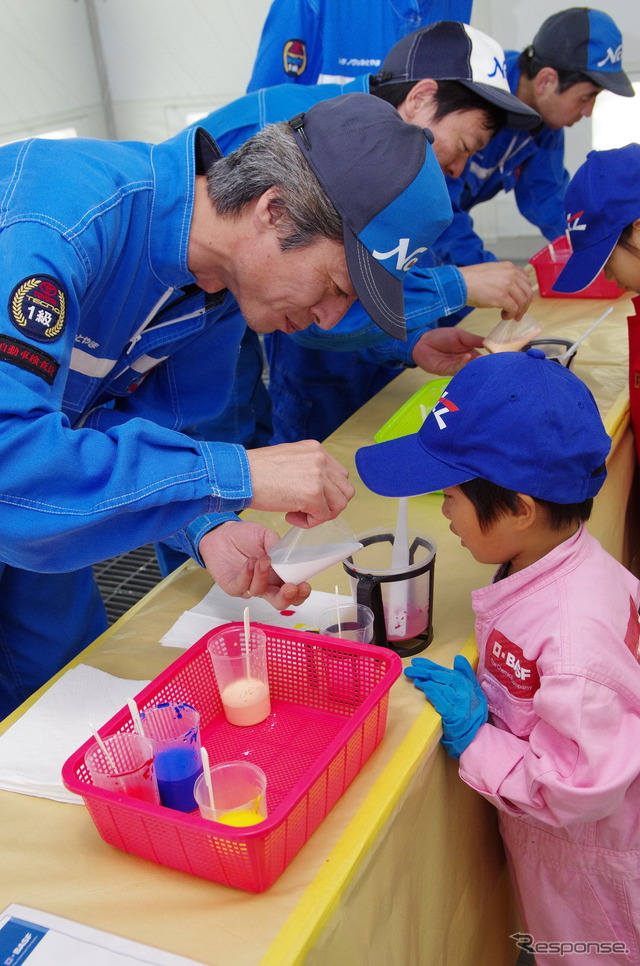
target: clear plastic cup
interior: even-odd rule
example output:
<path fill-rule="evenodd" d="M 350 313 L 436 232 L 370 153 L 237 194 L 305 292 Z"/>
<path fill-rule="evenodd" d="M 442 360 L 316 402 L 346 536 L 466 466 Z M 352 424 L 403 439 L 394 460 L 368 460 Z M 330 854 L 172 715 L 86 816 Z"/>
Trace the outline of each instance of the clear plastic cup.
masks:
<path fill-rule="evenodd" d="M 196 709 L 185 703 L 174 702 L 161 704 L 148 709 L 140 715 L 144 734 L 151 742 L 161 804 L 178 811 L 187 812 L 195 810 L 196 804 L 193 791 L 196 780 L 203 771 L 200 747 L 200 717 Z"/>
<path fill-rule="evenodd" d="M 374 627 L 374 613 L 368 606 L 351 602 L 345 603 L 336 603 L 320 611 L 318 622 L 319 630 L 321 634 L 357 642 L 368 643 L 372 642 Z"/>
<path fill-rule="evenodd" d="M 247 727 L 260 723 L 270 714 L 271 709 L 266 652 L 266 633 L 259 628 L 251 627 L 249 645 L 245 647 L 244 630 L 213 634 L 207 644 L 226 717 L 230 724 Z"/>
<path fill-rule="evenodd" d="M 107 751 L 106 755 L 97 743 L 88 750 L 85 756 L 85 763 L 95 786 L 155 804 L 161 804 L 153 760 L 153 750 L 150 741 L 141 735 L 129 733 L 119 733 L 102 739 Z"/>
<path fill-rule="evenodd" d="M 211 766 L 210 771 L 214 808 L 211 804 L 211 800 L 204 773 L 200 776 L 195 787 L 195 795 L 201 817 L 236 827 L 248 827 L 262 822 L 267 816 L 266 792 L 267 779 L 263 770 L 251 762 L 245 761 L 231 761 Z"/>

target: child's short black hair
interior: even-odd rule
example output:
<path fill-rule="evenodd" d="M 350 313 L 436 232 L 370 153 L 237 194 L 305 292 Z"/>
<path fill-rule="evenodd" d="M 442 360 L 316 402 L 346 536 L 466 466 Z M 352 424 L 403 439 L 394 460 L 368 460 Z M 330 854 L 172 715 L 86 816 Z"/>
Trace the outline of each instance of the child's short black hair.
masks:
<path fill-rule="evenodd" d="M 477 478 L 459 485 L 461 490 L 474 506 L 477 514 L 480 530 L 485 531 L 501 516 L 518 512 L 519 496 L 517 492 L 500 486 L 484 479 Z M 594 498 L 589 498 L 580 503 L 560 504 L 542 499 L 534 498 L 536 502 L 547 511 L 550 527 L 554 530 L 561 530 L 567 525 L 587 521 L 591 514 Z"/>

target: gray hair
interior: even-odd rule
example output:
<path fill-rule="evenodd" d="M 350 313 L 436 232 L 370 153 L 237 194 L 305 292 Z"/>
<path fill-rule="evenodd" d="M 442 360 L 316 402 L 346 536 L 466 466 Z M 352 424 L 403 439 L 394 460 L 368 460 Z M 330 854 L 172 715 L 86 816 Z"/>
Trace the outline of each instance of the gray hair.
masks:
<path fill-rule="evenodd" d="M 343 242 L 342 220 L 298 148 L 293 131 L 286 122 L 268 125 L 230 154 L 215 162 L 208 171 L 208 194 L 218 213 L 224 216 L 237 216 L 251 202 L 273 187 L 278 188 L 278 199 L 273 202 L 281 207 L 283 214 L 283 233 L 280 240 L 282 250 L 305 247 L 321 237 Z"/>

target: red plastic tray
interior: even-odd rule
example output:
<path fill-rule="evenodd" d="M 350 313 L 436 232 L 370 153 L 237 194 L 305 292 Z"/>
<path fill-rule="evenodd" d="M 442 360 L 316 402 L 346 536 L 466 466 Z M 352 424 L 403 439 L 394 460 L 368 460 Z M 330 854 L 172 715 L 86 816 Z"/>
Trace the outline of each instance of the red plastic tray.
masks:
<path fill-rule="evenodd" d="M 379 744 L 385 732 L 389 689 L 400 673 L 403 663 L 393 651 L 305 632 L 255 624 L 267 633 L 267 654 L 272 713 L 263 723 L 245 729 L 227 724 L 206 643 L 212 635 L 242 633 L 242 623 L 216 628 L 205 635 L 135 697 L 140 711 L 163 701 L 185 701 L 198 708 L 201 718 L 201 738 L 212 763 L 243 757 L 266 771 L 268 819 L 250 828 L 234 828 L 202 819 L 197 812 L 186 814 L 94 787 L 84 761 L 85 753 L 96 741 L 90 738 L 64 764 L 62 775 L 65 786 L 82 797 L 101 836 L 109 844 L 157 863 L 250 892 L 262 892 L 275 881 L 319 825 Z M 134 729 L 130 711 L 125 707 L 100 729 L 101 736 Z"/>
<path fill-rule="evenodd" d="M 552 258 L 548 245 L 544 247 L 529 260 L 535 271 L 538 283 L 539 290 L 541 297 L 564 298 L 575 298 L 616 299 L 625 290 L 618 287 L 615 282 L 607 280 L 602 270 L 587 288 L 575 293 L 562 293 L 553 291 L 552 286 L 571 255 L 571 247 L 566 235 L 561 235 L 550 244 L 556 259 Z"/>

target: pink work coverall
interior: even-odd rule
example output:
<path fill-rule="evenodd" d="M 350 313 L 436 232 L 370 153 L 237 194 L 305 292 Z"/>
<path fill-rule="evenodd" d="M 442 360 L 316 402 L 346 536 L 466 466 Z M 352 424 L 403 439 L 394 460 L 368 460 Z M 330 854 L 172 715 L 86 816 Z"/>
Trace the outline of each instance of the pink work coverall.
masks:
<path fill-rule="evenodd" d="M 499 809 L 500 826 L 523 922 L 539 964 L 640 964 L 640 682 L 639 625 L 640 585 L 582 526 L 576 534 L 533 565 L 472 593 L 479 656 L 478 675 L 491 715 L 460 758 L 460 777 Z"/>

